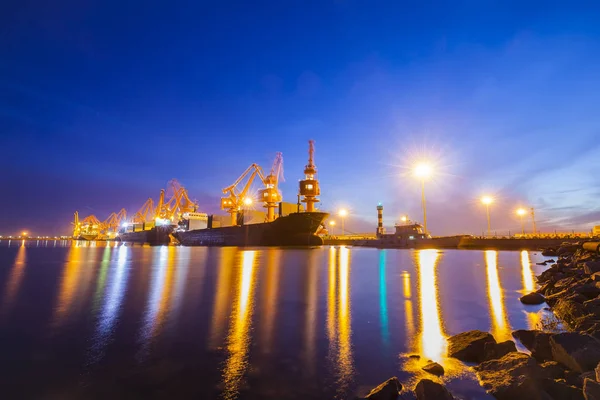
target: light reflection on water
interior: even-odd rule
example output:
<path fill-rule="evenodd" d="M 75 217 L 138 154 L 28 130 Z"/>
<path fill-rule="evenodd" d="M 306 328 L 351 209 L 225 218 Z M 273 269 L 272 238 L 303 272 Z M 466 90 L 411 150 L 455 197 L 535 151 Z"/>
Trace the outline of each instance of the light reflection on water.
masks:
<path fill-rule="evenodd" d="M 227 349 L 229 354 L 223 371 L 224 387 L 224 391 L 223 395 L 225 399 L 233 399 L 237 397 L 239 390 L 241 384 L 248 366 L 248 351 L 251 340 L 251 335 L 250 330 L 253 310 L 254 290 L 255 263 L 257 251 L 242 251 L 242 265 L 239 271 L 240 275 L 239 286 L 236 292 L 236 300 L 234 303 L 228 339 Z"/>
<path fill-rule="evenodd" d="M 7 282 L 5 292 L 2 303 L 2 312 L 7 313 L 11 307 L 15 297 L 18 291 L 23 278 L 24 271 L 26 264 L 26 253 L 25 240 L 23 240 L 20 246 Z"/>
<path fill-rule="evenodd" d="M 20 306 L 33 301 L 41 309 L 48 302 L 48 314 L 35 315 L 44 328 L 33 331 L 51 344 L 65 342 L 70 352 L 57 354 L 22 376 L 37 376 L 42 383 L 35 390 L 43 390 L 44 370 L 63 371 L 52 376 L 66 386 L 77 384 L 71 365 L 94 366 L 87 371 L 86 384 L 91 392 L 107 382 L 95 377 L 106 366 L 132 365 L 139 382 L 160 382 L 168 392 L 182 386 L 207 388 L 199 397 L 212 399 L 217 392 L 221 398 L 233 399 L 269 387 L 263 397 L 286 398 L 289 382 L 298 386 L 303 398 L 351 398 L 357 386 L 372 386 L 395 374 L 410 385 L 413 376 L 433 378 L 420 369 L 430 359 L 441 363 L 448 373 L 442 379 L 449 383 L 466 379 L 461 363 L 446 357 L 447 337 L 468 329 L 490 330 L 499 341 L 510 339 L 510 330 L 534 327 L 540 321 L 537 313 L 519 303 L 518 296 L 536 289 L 532 265 L 542 258 L 530 252 L 407 250 L 356 249 L 345 246 L 287 250 L 272 248 L 249 250 L 234 248 L 195 248 L 126 246 L 115 243 L 77 243 L 67 248 L 51 243 L 32 249 L 40 254 L 51 249 L 59 267 L 41 268 L 30 255 L 31 248 L 23 244 L 16 248 L 13 240 L 9 259 L 3 256 L 8 247 L 0 242 L 0 258 L 7 267 L 4 272 L 5 284 L 0 286 L 4 319 L 0 320 L 0 333 L 27 330 L 27 319 L 16 319 Z M 143 368 L 156 362 L 182 366 L 177 371 L 202 369 L 185 378 L 161 379 L 160 374 L 170 369 L 163 366 L 146 376 Z M 0 351 L 26 359 L 35 351 L 30 345 L 0 342 Z M 37 292 L 40 286 L 33 284 L 37 279 L 46 282 L 47 291 Z M 10 368 L 7 376 L 18 380 L 17 369 Z M 125 371 L 119 380 L 128 380 L 132 371 Z M 408 354 L 420 354 L 421 360 L 408 359 Z M 465 282 L 482 291 L 464 289 Z M 279 381 L 284 388 L 277 392 Z"/>
<path fill-rule="evenodd" d="M 417 259 L 419 283 L 419 293 L 421 320 L 420 341 L 420 351 L 423 357 L 436 361 L 440 361 L 445 354 L 446 340 L 442 328 L 438 296 L 438 289 L 436 279 L 436 270 L 437 262 L 440 256 L 438 250 L 417 250 Z"/>
<path fill-rule="evenodd" d="M 497 261 L 498 259 L 498 252 L 494 250 L 485 250 L 485 258 L 488 294 L 492 320 L 491 332 L 497 341 L 511 340 L 510 327 L 504 305 L 504 296 L 499 277 Z"/>

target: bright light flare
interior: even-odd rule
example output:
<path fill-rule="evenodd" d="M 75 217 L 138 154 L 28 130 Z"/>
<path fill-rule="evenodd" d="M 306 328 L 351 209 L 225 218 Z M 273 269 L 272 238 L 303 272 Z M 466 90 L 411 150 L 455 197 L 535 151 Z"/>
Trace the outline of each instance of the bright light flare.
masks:
<path fill-rule="evenodd" d="M 22 234 L 22 236 L 27 236 L 28 234 L 28 232 L 27 231 L 23 231 Z"/>
<path fill-rule="evenodd" d="M 332 219 L 329 223 L 330 226 L 335 226 L 335 221 L 333 220 Z"/>
<path fill-rule="evenodd" d="M 520 208 L 516 210 L 516 214 L 520 216 L 524 216 L 527 212 L 525 209 L 521 208 Z"/>
<path fill-rule="evenodd" d="M 248 206 L 252 205 L 253 201 L 252 198 L 248 197 L 244 198 L 244 201 L 243 201 L 246 206 Z"/>
<path fill-rule="evenodd" d="M 402 217 L 401 215 L 401 221 L 403 222 L 407 222 L 408 219 L 407 216 L 403 215 Z"/>
<path fill-rule="evenodd" d="M 348 215 L 348 211 L 345 209 L 340 209 L 338 213 L 341 218 L 342 216 L 342 218 L 347 216 Z"/>
<path fill-rule="evenodd" d="M 428 163 L 424 162 L 419 162 L 414 168 L 413 172 L 416 177 L 421 179 L 425 179 L 429 178 L 432 174 L 433 170 L 432 166 Z"/>
<path fill-rule="evenodd" d="M 494 199 L 490 196 L 484 196 L 481 198 L 481 202 L 485 205 L 489 205 L 493 203 Z"/>

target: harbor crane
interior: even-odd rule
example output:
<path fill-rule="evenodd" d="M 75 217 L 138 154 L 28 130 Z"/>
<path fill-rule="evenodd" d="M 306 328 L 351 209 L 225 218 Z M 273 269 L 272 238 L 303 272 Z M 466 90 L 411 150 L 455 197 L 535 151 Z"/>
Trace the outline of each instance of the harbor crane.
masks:
<path fill-rule="evenodd" d="M 252 203 L 252 199 L 246 196 L 256 176 L 258 175 L 263 183 L 265 178 L 261 167 L 254 163 L 253 162 L 233 184 L 223 189 L 222 192 L 227 196 L 221 198 L 221 209 L 227 211 L 231 216 L 231 225 L 234 226 L 238 225 L 238 215 L 244 205 L 248 206 Z M 247 178 L 247 180 L 241 191 L 237 191 L 237 187 Z"/>
<path fill-rule="evenodd" d="M 142 223 L 149 222 L 155 219 L 155 215 L 154 202 L 152 198 L 148 198 L 142 206 L 134 215 L 132 219 L 132 223 Z"/>
<path fill-rule="evenodd" d="M 275 159 L 269 174 L 262 180 L 266 188 L 259 190 L 259 198 L 264 202 L 264 206 L 267 210 L 266 222 L 271 222 L 275 220 L 275 210 L 280 202 L 282 201 L 282 196 L 278 186 L 280 178 L 283 182 L 283 160 L 282 153 L 278 152 Z"/>

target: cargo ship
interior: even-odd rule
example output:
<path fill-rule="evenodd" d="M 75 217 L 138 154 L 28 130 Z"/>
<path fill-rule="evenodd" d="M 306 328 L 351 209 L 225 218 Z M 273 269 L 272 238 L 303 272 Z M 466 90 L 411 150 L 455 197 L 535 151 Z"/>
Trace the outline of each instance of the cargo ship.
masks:
<path fill-rule="evenodd" d="M 121 228 L 115 240 L 123 242 L 138 243 L 147 243 L 152 245 L 169 244 L 171 241 L 171 234 L 175 228 L 175 225 L 156 225 L 151 227 L 135 230 L 135 228 L 131 229 L 127 226 Z"/>
<path fill-rule="evenodd" d="M 317 246 L 323 244 L 323 239 L 315 234 L 329 214 L 314 211 L 292 213 L 269 222 L 213 228 L 211 225 L 212 217 L 205 214 L 196 213 L 197 215 L 183 219 L 178 228 L 174 231 L 173 235 L 182 245 L 189 246 Z M 188 229 L 189 225 L 195 221 L 206 221 L 206 225 L 198 229 Z"/>
<path fill-rule="evenodd" d="M 261 169 L 254 163 L 233 184 L 222 191 L 228 196 L 221 199 L 221 208 L 232 214 L 230 226 L 216 226 L 213 216 L 200 213 L 185 213 L 173 235 L 182 245 L 189 246 L 317 246 L 323 244 L 323 239 L 316 234 L 323 226 L 323 222 L 329 214 L 314 209 L 320 194 L 319 182 L 316 177 L 317 170 L 314 164 L 314 141 L 309 141 L 309 158 L 304 170 L 305 177 L 299 183 L 297 211 L 283 216 L 281 196 L 277 186 L 282 168 L 282 158 L 279 152 L 269 175 L 264 176 Z M 265 185 L 258 195 L 267 211 L 264 222 L 244 224 L 244 205 L 251 204 L 252 199 L 245 197 L 253 178 L 258 175 Z M 238 192 L 236 188 L 246 176 L 250 177 L 244 188 Z M 306 205 L 306 211 L 301 211 L 300 196 Z M 275 215 L 276 208 L 279 208 L 279 214 Z"/>

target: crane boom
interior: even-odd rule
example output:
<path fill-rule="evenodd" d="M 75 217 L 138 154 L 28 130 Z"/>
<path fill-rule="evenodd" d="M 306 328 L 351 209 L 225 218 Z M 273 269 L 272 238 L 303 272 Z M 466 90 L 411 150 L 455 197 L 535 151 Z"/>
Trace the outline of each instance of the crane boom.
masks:
<path fill-rule="evenodd" d="M 244 205 L 251 204 L 252 200 L 246 196 L 256 176 L 258 175 L 263 183 L 265 178 L 261 167 L 257 163 L 251 164 L 233 184 L 228 186 L 222 190 L 226 197 L 221 198 L 221 208 L 231 214 L 231 225 L 237 225 L 237 215 L 242 209 Z M 242 183 L 246 177 L 247 181 L 239 193 L 236 190 L 238 186 Z"/>

